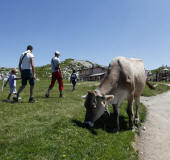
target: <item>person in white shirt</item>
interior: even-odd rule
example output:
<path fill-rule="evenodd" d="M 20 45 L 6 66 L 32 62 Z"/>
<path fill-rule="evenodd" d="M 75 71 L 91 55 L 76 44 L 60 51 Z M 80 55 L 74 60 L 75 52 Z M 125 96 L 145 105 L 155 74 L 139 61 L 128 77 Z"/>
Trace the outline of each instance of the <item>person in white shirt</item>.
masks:
<path fill-rule="evenodd" d="M 14 97 L 14 99 L 17 103 L 20 92 L 24 89 L 27 84 L 27 81 L 29 81 L 30 87 L 30 95 L 29 102 L 35 102 L 33 95 L 34 91 L 35 77 L 36 79 L 34 64 L 34 56 L 32 52 L 33 48 L 30 44 L 29 46 L 28 44 L 27 49 L 24 53 L 23 52 L 20 58 L 19 65 L 19 69 L 21 73 L 22 82 L 22 86 L 19 89 L 17 93 L 17 95 L 18 96 Z"/>
<path fill-rule="evenodd" d="M 4 86 L 6 87 L 7 83 L 9 82 L 10 93 L 9 94 L 6 101 L 9 102 L 10 102 L 10 98 L 12 94 L 15 94 L 15 96 L 17 92 L 16 89 L 16 80 L 20 80 L 22 78 L 16 78 L 16 75 L 17 71 L 14 67 L 11 71 L 11 73 L 7 81 Z"/>
<path fill-rule="evenodd" d="M 54 86 L 54 85 L 57 79 L 59 86 L 59 90 L 60 94 L 59 97 L 62 98 L 63 96 L 63 95 L 62 91 L 64 90 L 62 74 L 60 68 L 60 64 L 59 66 L 60 62 L 60 58 L 59 60 L 60 53 L 61 52 L 57 51 L 56 50 L 55 55 L 51 60 L 52 75 L 51 82 L 51 83 L 45 95 L 45 97 L 49 97 L 50 91 Z"/>

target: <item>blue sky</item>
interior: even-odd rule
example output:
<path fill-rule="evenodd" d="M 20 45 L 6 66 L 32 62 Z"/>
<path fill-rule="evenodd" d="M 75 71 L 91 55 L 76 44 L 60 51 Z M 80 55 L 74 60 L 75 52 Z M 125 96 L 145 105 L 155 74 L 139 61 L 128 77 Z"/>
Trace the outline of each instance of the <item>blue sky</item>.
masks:
<path fill-rule="evenodd" d="M 112 58 L 119 56 L 142 58 L 147 69 L 153 69 L 163 65 L 170 65 L 170 0 L 0 0 L 0 53 L 1 57 L 0 62 L 0 66 L 9 67 L 17 67 L 20 54 L 25 50 L 27 45 L 31 44 L 34 48 L 33 52 L 35 56 L 35 65 L 38 66 L 49 64 L 50 60 L 53 55 L 55 50 L 58 50 L 62 53 L 60 59 L 72 58 L 80 60 L 89 60 L 96 63 L 104 65 L 108 65 Z"/>

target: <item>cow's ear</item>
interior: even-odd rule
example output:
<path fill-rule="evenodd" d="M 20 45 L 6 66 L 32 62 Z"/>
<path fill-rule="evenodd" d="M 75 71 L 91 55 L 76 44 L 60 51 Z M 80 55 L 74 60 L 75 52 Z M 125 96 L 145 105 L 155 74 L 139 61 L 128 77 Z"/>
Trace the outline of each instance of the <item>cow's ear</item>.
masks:
<path fill-rule="evenodd" d="M 108 104 L 109 103 L 114 99 L 114 96 L 112 95 L 105 95 L 105 100 Z"/>
<path fill-rule="evenodd" d="M 92 94 L 93 92 L 94 91 L 88 90 L 88 94 Z"/>
<path fill-rule="evenodd" d="M 92 95 L 96 96 L 96 95 L 95 91 L 91 90 L 89 90 L 88 93 L 88 95 Z"/>

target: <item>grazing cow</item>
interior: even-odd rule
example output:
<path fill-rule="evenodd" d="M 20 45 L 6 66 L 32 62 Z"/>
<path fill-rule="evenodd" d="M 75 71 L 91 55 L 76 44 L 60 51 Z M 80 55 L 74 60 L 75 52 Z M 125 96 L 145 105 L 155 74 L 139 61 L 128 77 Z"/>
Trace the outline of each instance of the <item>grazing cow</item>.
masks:
<path fill-rule="evenodd" d="M 139 120 L 138 109 L 140 101 L 140 96 L 143 89 L 146 83 L 149 87 L 153 89 L 154 88 L 148 81 L 147 83 L 146 76 L 143 62 L 141 59 L 129 58 L 122 57 L 118 57 L 114 59 L 113 59 L 109 65 L 107 72 L 104 78 L 101 82 L 98 88 L 93 91 L 89 91 L 86 97 L 85 103 L 84 104 L 86 109 L 86 113 L 84 123 L 88 126 L 93 127 L 95 121 L 101 117 L 105 111 L 108 111 L 107 105 L 110 103 L 113 105 L 115 125 L 114 131 L 116 132 L 120 130 L 119 123 L 119 107 L 126 98 L 128 102 L 127 111 L 129 119 L 129 126 L 132 131 L 133 129 L 133 101 L 135 98 L 136 105 L 135 118 L 134 120 L 136 124 Z"/>

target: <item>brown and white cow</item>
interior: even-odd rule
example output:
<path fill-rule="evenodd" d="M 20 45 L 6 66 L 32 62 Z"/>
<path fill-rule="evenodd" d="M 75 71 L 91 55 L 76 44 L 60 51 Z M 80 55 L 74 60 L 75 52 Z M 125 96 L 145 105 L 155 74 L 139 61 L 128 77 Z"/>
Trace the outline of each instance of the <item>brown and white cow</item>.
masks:
<path fill-rule="evenodd" d="M 84 104 L 86 109 L 86 113 L 84 123 L 90 126 L 91 127 L 93 127 L 95 121 L 101 117 L 105 111 L 108 111 L 107 104 L 110 103 L 113 105 L 114 114 L 114 118 L 116 123 L 116 128 L 114 129 L 116 132 L 120 130 L 119 123 L 119 107 L 126 98 L 128 102 L 127 111 L 129 119 L 129 125 L 130 129 L 133 129 L 133 100 L 135 99 L 136 106 L 135 119 L 134 119 L 136 124 L 139 120 L 138 109 L 140 101 L 140 96 L 143 89 L 146 83 L 151 89 L 155 88 L 146 81 L 146 76 L 143 62 L 141 59 L 129 58 L 122 57 L 118 57 L 114 59 L 113 59 L 109 65 L 107 72 L 104 78 L 101 82 L 98 88 L 93 91 L 89 91 L 86 97 L 85 103 Z"/>

